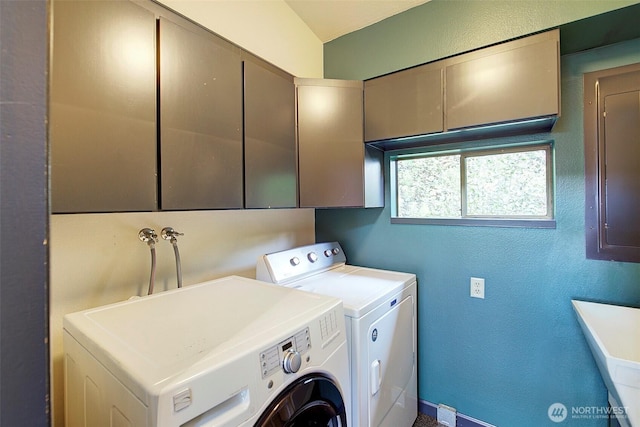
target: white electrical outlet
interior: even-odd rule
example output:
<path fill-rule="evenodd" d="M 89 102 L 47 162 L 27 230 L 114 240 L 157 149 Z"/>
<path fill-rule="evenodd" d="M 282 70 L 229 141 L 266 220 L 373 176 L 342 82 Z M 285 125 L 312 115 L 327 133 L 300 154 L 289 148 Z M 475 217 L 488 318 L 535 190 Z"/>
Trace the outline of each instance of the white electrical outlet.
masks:
<path fill-rule="evenodd" d="M 485 293 L 485 282 L 484 278 L 470 277 L 470 296 L 476 298 L 484 299 Z"/>

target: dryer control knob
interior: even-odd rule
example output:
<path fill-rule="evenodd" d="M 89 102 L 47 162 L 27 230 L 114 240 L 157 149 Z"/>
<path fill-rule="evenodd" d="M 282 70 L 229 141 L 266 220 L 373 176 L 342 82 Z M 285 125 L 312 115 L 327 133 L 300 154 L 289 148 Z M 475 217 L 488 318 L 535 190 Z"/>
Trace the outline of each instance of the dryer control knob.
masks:
<path fill-rule="evenodd" d="M 318 257 L 316 253 L 314 252 L 309 252 L 307 256 L 308 260 L 312 263 L 315 263 L 318 259 Z"/>
<path fill-rule="evenodd" d="M 301 366 L 302 360 L 300 353 L 294 350 L 290 349 L 284 354 L 283 359 L 283 370 L 287 373 L 297 373 Z"/>

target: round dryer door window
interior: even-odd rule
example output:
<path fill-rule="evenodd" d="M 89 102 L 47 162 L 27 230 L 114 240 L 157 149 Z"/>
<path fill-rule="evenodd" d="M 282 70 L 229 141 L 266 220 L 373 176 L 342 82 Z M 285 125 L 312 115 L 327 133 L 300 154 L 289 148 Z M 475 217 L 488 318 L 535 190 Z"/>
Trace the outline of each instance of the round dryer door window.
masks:
<path fill-rule="evenodd" d="M 314 426 L 333 427 L 347 427 L 345 404 L 338 387 L 331 379 L 319 374 L 311 374 L 300 378 L 291 384 L 274 399 L 255 425 L 257 427 L 310 427 Z"/>

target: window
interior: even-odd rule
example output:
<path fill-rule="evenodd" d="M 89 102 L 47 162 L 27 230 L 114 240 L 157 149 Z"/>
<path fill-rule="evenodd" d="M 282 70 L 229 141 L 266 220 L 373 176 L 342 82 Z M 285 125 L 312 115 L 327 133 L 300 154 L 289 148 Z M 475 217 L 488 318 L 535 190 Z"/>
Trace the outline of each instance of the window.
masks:
<path fill-rule="evenodd" d="M 424 223 L 534 227 L 554 227 L 553 214 L 553 191 L 552 142 L 524 146 L 473 150 L 463 150 L 392 156 L 391 160 L 393 196 L 392 223 Z"/>

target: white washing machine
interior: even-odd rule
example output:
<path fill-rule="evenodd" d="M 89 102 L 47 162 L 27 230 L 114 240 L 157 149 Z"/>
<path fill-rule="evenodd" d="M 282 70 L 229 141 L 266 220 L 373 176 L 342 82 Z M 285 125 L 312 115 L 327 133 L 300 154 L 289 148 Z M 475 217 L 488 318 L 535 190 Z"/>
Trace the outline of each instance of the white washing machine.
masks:
<path fill-rule="evenodd" d="M 352 425 L 359 427 L 411 427 L 417 417 L 418 408 L 416 354 L 417 343 L 416 324 L 416 275 L 347 265 L 345 255 L 337 241 L 311 245 L 265 255 L 258 260 L 256 271 L 256 279 L 310 292 L 337 297 L 343 299 L 349 349 L 352 395 Z"/>
<path fill-rule="evenodd" d="M 347 426 L 350 415 L 350 388 L 345 327 L 342 302 L 338 299 L 265 284 L 254 280 L 234 276 L 67 315 L 64 321 L 66 427 L 99 427 L 103 426 L 166 427 L 310 426 L 319 425 L 336 427 Z"/>

